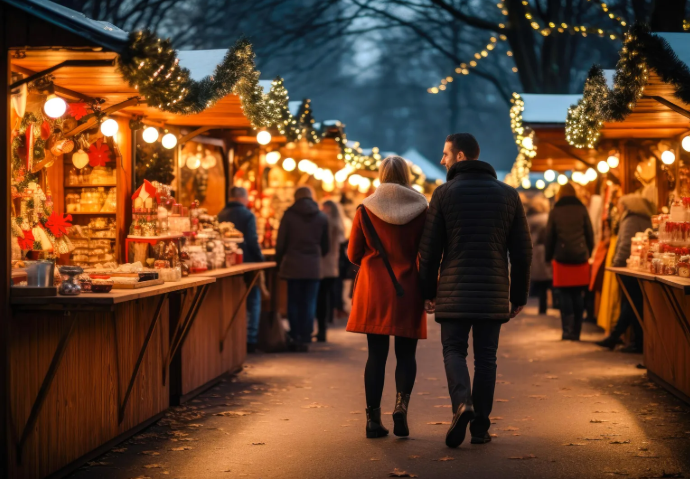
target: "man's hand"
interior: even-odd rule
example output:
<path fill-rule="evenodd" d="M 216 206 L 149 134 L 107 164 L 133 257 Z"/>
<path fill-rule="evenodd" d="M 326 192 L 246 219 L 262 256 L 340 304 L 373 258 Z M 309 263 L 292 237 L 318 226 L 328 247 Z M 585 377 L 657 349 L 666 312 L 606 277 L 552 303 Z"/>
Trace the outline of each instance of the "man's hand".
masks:
<path fill-rule="evenodd" d="M 519 306 L 511 305 L 511 310 L 510 317 L 511 319 L 514 318 L 523 310 L 524 306 Z"/>
<path fill-rule="evenodd" d="M 425 300 L 424 304 L 424 308 L 426 312 L 426 313 L 431 314 L 435 313 L 435 300 Z"/>

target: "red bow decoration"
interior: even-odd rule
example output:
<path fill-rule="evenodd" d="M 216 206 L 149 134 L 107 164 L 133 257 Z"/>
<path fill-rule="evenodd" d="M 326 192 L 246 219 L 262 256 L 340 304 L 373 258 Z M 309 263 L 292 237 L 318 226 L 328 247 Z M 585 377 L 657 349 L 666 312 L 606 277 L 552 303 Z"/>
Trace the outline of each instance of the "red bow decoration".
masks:
<path fill-rule="evenodd" d="M 41 125 L 41 137 L 43 140 L 47 140 L 50 136 L 52 133 L 52 127 L 50 123 L 46 120 L 45 119 Z"/>
<path fill-rule="evenodd" d="M 90 146 L 88 154 L 89 156 L 89 163 L 92 167 L 103 166 L 110 160 L 109 153 L 110 155 L 110 149 L 108 145 L 104 143 L 100 139 Z"/>
<path fill-rule="evenodd" d="M 31 230 L 22 230 L 24 237 L 18 237 L 18 241 L 19 245 L 22 250 L 28 250 L 32 249 L 35 239 Z"/>
<path fill-rule="evenodd" d="M 72 103 L 68 104 L 68 114 L 74 118 L 75 120 L 79 120 L 88 114 L 87 109 L 87 104 L 83 102 Z"/>
<path fill-rule="evenodd" d="M 45 225 L 52 234 L 57 238 L 61 238 L 64 234 L 68 234 L 69 230 L 73 225 L 69 222 L 72 221 L 72 215 L 69 214 L 63 217 L 60 213 L 53 212 L 46 221 Z"/>

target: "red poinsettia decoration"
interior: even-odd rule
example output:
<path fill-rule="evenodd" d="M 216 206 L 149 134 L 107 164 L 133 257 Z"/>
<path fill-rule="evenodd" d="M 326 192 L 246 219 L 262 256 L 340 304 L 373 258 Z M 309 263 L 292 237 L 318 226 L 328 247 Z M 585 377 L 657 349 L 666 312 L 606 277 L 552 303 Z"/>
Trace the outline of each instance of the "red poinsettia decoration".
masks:
<path fill-rule="evenodd" d="M 89 164 L 93 167 L 100 166 L 104 166 L 110 159 L 110 149 L 108 145 L 104 143 L 99 139 L 96 143 L 92 144 L 89 149 L 88 156 L 89 154 Z"/>
<path fill-rule="evenodd" d="M 53 212 L 48 218 L 45 224 L 45 226 L 57 239 L 68 233 L 72 225 L 70 222 L 72 221 L 72 215 L 69 214 L 63 217 L 60 213 Z"/>
<path fill-rule="evenodd" d="M 43 140 L 47 140 L 50 136 L 52 132 L 52 127 L 50 123 L 46 120 L 45 119 L 41 125 L 41 137 Z"/>
<path fill-rule="evenodd" d="M 18 241 L 19 245 L 22 250 L 29 250 L 33 248 L 34 243 L 35 239 L 31 230 L 22 230 L 24 237 L 18 237 Z"/>
<path fill-rule="evenodd" d="M 74 119 L 79 120 L 88 114 L 87 109 L 87 104 L 83 102 L 72 103 L 68 104 L 68 111 L 67 109 L 68 114 L 74 118 Z"/>

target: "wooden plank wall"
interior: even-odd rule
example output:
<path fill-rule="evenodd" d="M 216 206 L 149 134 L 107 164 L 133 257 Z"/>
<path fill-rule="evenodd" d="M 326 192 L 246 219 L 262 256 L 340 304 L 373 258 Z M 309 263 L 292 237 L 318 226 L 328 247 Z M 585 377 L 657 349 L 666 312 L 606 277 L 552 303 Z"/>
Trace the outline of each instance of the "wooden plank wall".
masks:
<path fill-rule="evenodd" d="M 690 342 L 685 334 L 677 317 L 660 284 L 647 281 L 640 281 L 650 302 L 645 302 L 644 309 L 645 333 L 644 340 L 644 350 L 645 364 L 650 371 L 688 396 L 690 396 L 690 350 Z M 682 290 L 671 288 L 683 307 L 686 316 L 690 316 L 690 298 L 684 296 Z"/>
<path fill-rule="evenodd" d="M 229 323 L 236 306 L 241 299 L 246 288 L 243 276 L 233 276 L 219 279 L 210 288 L 182 348 L 182 394 L 188 394 L 223 374 L 233 371 L 240 367 L 246 358 L 246 307 L 241 308 L 224 343 L 224 351 L 220 352 L 220 344 L 221 336 Z"/>
<path fill-rule="evenodd" d="M 11 378 L 10 415 L 13 440 L 10 449 L 10 478 L 43 478 L 166 409 L 169 403 L 168 387 L 162 385 L 162 372 L 168 346 L 168 309 L 165 303 L 145 355 L 126 410 L 123 423 L 118 425 L 118 410 L 159 298 L 153 297 L 121 304 L 116 307 L 114 320 L 111 312 L 78 313 L 74 330 L 35 427 L 24 447 L 22 465 L 17 465 L 15 447 L 62 334 L 70 319 L 60 314 L 38 313 L 21 313 L 12 317 L 11 328 L 12 343 L 10 352 Z"/>

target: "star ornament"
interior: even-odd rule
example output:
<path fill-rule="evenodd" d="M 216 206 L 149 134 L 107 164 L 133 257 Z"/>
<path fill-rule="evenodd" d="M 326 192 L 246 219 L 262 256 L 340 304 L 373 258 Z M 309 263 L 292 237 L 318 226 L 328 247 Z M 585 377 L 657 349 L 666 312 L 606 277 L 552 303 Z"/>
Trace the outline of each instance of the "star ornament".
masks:
<path fill-rule="evenodd" d="M 90 146 L 88 154 L 89 158 L 89 162 L 90 166 L 94 167 L 101 166 L 105 166 L 110 160 L 110 149 L 108 145 L 102 142 L 102 140 L 98 140 L 98 141 Z"/>
<path fill-rule="evenodd" d="M 71 222 L 72 220 L 72 215 L 67 215 L 63 217 L 62 215 L 56 212 L 53 212 L 46 221 L 45 226 L 51 233 L 55 238 L 59 238 L 66 234 L 68 234 L 69 230 L 72 226 Z"/>

